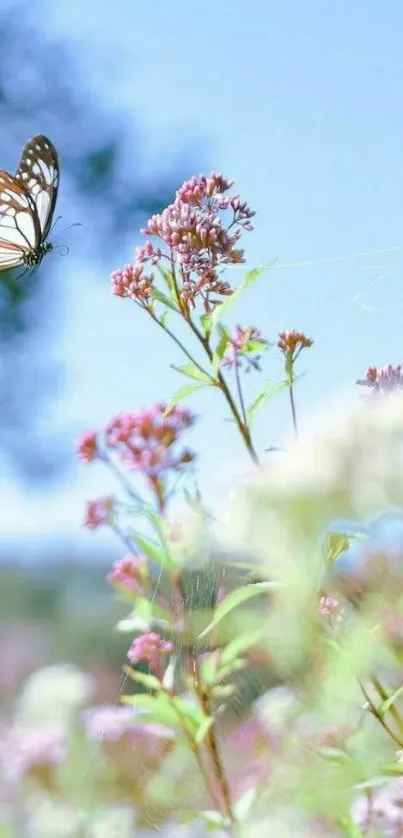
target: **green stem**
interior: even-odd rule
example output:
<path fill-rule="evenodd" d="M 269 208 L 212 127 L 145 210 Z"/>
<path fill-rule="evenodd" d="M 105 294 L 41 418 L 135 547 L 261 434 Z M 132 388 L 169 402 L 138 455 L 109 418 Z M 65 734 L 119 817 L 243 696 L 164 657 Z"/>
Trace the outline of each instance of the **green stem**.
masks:
<path fill-rule="evenodd" d="M 387 733 L 398 746 L 400 749 L 403 747 L 403 743 L 385 721 L 382 715 L 370 697 L 361 681 L 358 681 L 359 685 L 368 704 L 371 714 L 376 718 Z"/>
<path fill-rule="evenodd" d="M 221 758 L 215 733 L 214 723 L 209 729 L 206 735 L 206 743 L 210 753 L 214 768 L 215 774 L 221 790 L 222 795 L 226 808 L 226 815 L 232 824 L 235 820 L 233 811 L 229 784 L 226 775 Z M 209 717 L 213 715 L 209 697 L 202 689 L 198 693 L 205 714 Z"/>
<path fill-rule="evenodd" d="M 376 675 L 371 675 L 371 681 L 374 687 L 384 702 L 388 700 L 389 697 L 386 691 L 378 679 Z M 398 711 L 396 707 L 392 704 L 389 708 L 389 712 L 396 724 L 401 734 L 403 735 L 403 722 Z"/>
<path fill-rule="evenodd" d="M 234 359 L 235 373 L 235 377 L 237 389 L 240 408 L 243 421 L 244 425 L 248 427 L 248 422 L 247 417 L 243 395 L 240 377 L 239 371 L 239 367 L 236 355 Z"/>
<path fill-rule="evenodd" d="M 298 441 L 298 429 L 296 412 L 295 401 L 294 396 L 293 383 L 291 378 L 289 378 L 289 392 L 291 408 L 292 418 L 295 436 Z"/>
<path fill-rule="evenodd" d="M 254 447 L 248 425 L 243 419 L 239 412 L 235 402 L 224 377 L 220 369 L 217 374 L 217 385 L 221 390 L 226 400 L 252 460 L 256 465 L 259 464 L 259 459 Z M 213 361 L 213 352 L 207 338 L 203 335 L 190 317 L 186 320 L 194 334 L 203 347 L 210 361 Z"/>
<path fill-rule="evenodd" d="M 210 379 L 211 383 L 214 383 L 215 380 L 189 352 L 184 345 L 176 335 L 165 324 L 161 322 L 155 314 L 150 310 L 149 313 L 154 322 L 158 324 L 174 342 L 181 350 L 185 355 L 195 366 L 204 375 Z"/>
<path fill-rule="evenodd" d="M 101 460 L 106 463 L 107 466 L 120 483 L 131 499 L 137 502 L 140 506 L 144 506 L 144 501 L 141 497 L 133 488 L 131 484 L 121 472 L 112 459 L 104 452 L 100 457 Z"/>

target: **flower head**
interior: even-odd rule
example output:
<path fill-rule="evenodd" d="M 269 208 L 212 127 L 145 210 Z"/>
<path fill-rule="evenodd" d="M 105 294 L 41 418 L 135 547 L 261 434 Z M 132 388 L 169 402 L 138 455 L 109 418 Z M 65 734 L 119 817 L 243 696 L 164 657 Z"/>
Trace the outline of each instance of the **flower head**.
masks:
<path fill-rule="evenodd" d="M 163 667 L 163 659 L 173 651 L 173 645 L 170 641 L 166 641 L 155 632 L 150 632 L 139 636 L 132 643 L 127 656 L 130 663 L 134 665 L 142 661 L 148 663 L 150 668 L 158 675 L 160 675 Z"/>
<path fill-rule="evenodd" d="M 147 735 L 161 738 L 166 737 L 171 735 L 169 729 L 162 725 L 156 724 L 145 725 L 137 713 L 133 708 L 110 705 L 97 706 L 92 707 L 84 711 L 83 718 L 86 733 L 89 739 L 93 741 L 107 741 L 112 742 L 117 741 L 126 735 L 138 737 L 142 735 Z"/>
<path fill-rule="evenodd" d="M 83 525 L 89 529 L 94 529 L 102 525 L 111 523 L 110 522 L 113 511 L 113 498 L 108 496 L 92 500 L 87 503 L 85 516 Z"/>
<path fill-rule="evenodd" d="M 336 598 L 329 596 L 321 596 L 318 609 L 318 615 L 326 617 L 330 617 L 339 604 L 339 602 Z"/>
<path fill-rule="evenodd" d="M 291 355 L 295 361 L 295 359 L 302 349 L 311 347 L 313 344 L 313 340 L 309 338 L 302 332 L 293 330 L 291 331 L 284 331 L 279 334 L 278 346 L 285 355 Z"/>
<path fill-rule="evenodd" d="M 107 580 L 112 586 L 124 589 L 133 594 L 139 595 L 143 593 L 143 589 L 148 576 L 148 567 L 146 558 L 143 556 L 136 556 L 130 554 L 116 561 L 107 575 Z"/>
<path fill-rule="evenodd" d="M 84 433 L 79 439 L 76 446 L 79 457 L 83 462 L 88 463 L 92 462 L 97 457 L 99 452 L 98 445 L 97 434 L 95 431 L 89 430 Z"/>
<path fill-rule="evenodd" d="M 6 733 L 0 741 L 0 763 L 6 777 L 11 781 L 17 781 L 29 774 L 34 774 L 43 779 L 47 778 L 49 771 L 64 761 L 67 756 L 66 742 L 59 730 L 38 730 L 26 728 L 17 728 Z"/>
<path fill-rule="evenodd" d="M 136 264 L 134 265 L 128 264 L 123 267 L 111 273 L 112 293 L 117 296 L 124 297 L 128 297 L 139 302 L 145 307 L 149 307 L 152 301 L 153 281 L 153 277 L 151 274 L 145 275 L 143 264 Z"/>
<path fill-rule="evenodd" d="M 258 351 L 267 348 L 268 343 L 262 336 L 259 330 L 254 327 L 242 327 L 238 324 L 233 332 L 229 341 L 229 348 L 223 360 L 223 366 L 232 367 L 234 366 L 241 367 L 244 362 L 247 372 L 251 369 L 260 370 L 260 354 L 257 354 Z"/>
<path fill-rule="evenodd" d="M 403 389 L 403 364 L 389 365 L 380 370 L 375 367 L 368 367 L 365 378 L 357 380 L 356 383 L 361 386 L 365 386 L 370 388 L 375 392 L 381 395 L 386 395 L 391 392 Z"/>
<path fill-rule="evenodd" d="M 194 306 L 196 297 L 201 296 L 207 309 L 210 301 L 208 295 L 215 294 L 223 296 L 233 293 L 230 285 L 220 277 L 220 269 L 227 264 L 238 264 L 244 261 L 243 251 L 236 246 L 244 230 L 252 230 L 251 219 L 255 213 L 236 195 L 225 195 L 234 184 L 218 172 L 209 176 L 192 177 L 177 190 L 175 200 L 160 214 L 153 215 L 142 232 L 160 239 L 169 248 L 170 254 L 167 258 L 178 268 L 177 275 L 180 279 L 180 293 L 183 304 Z M 154 248 L 148 240 L 146 246 L 137 250 L 137 257 L 141 263 L 148 261 L 155 265 L 163 256 L 161 248 Z"/>
<path fill-rule="evenodd" d="M 194 459 L 195 455 L 187 449 L 177 451 L 177 444 L 182 433 L 194 423 L 195 417 L 186 409 L 177 405 L 166 415 L 166 404 L 157 404 L 141 411 L 120 414 L 109 422 L 105 430 L 105 440 L 106 446 L 116 451 L 128 468 L 142 472 L 150 484 L 155 488 L 160 485 L 167 474 L 173 471 L 180 471 Z"/>

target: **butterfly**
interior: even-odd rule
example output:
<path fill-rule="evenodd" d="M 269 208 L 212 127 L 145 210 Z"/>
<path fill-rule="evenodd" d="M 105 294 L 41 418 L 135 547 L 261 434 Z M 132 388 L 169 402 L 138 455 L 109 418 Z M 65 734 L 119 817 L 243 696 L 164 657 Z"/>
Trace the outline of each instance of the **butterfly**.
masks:
<path fill-rule="evenodd" d="M 45 255 L 53 249 L 53 245 L 46 242 L 52 222 L 56 203 L 59 181 L 59 164 L 57 151 L 51 141 L 43 135 L 37 135 L 27 142 L 23 149 L 19 166 L 14 177 L 4 171 L 0 171 L 0 273 L 17 267 L 36 268 L 41 262 Z"/>

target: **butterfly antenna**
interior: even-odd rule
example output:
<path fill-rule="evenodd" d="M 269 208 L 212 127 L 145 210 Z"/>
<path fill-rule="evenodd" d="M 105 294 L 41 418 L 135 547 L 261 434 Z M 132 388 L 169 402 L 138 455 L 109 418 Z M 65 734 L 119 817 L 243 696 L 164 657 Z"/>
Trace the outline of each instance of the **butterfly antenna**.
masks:
<path fill-rule="evenodd" d="M 75 222 L 62 230 L 59 231 L 58 235 L 63 233 L 71 229 L 76 226 L 81 226 L 83 225 L 79 222 Z"/>
<path fill-rule="evenodd" d="M 62 216 L 58 216 L 55 220 L 51 226 L 50 231 L 49 230 L 50 234 L 54 229 L 55 228 L 57 223 L 61 220 Z"/>
<path fill-rule="evenodd" d="M 65 245 L 59 245 L 57 249 L 59 253 L 61 256 L 65 256 L 68 255 L 69 251 L 69 247 L 68 246 L 64 244 Z"/>

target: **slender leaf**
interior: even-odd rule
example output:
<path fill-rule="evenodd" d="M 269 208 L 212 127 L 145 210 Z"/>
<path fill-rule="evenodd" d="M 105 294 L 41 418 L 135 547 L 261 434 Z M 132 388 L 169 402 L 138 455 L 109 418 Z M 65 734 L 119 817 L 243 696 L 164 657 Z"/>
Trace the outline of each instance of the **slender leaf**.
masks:
<path fill-rule="evenodd" d="M 352 541 L 363 538 L 368 538 L 368 536 L 359 533 L 355 534 L 349 534 L 333 531 L 326 534 L 324 543 L 326 558 L 326 563 L 328 567 L 332 567 L 336 562 L 348 549 Z"/>
<path fill-rule="evenodd" d="M 258 793 L 256 788 L 250 788 L 238 799 L 235 805 L 235 812 L 237 819 L 241 821 L 245 820 L 251 809 L 256 800 Z"/>
<path fill-rule="evenodd" d="M 286 389 L 288 385 L 286 381 L 278 382 L 274 382 L 269 379 L 264 384 L 251 404 L 247 409 L 247 414 L 249 423 L 253 422 L 257 414 L 269 399 Z"/>
<path fill-rule="evenodd" d="M 211 314 L 210 314 L 205 313 L 200 316 L 200 322 L 204 330 L 205 334 L 208 334 L 211 330 L 212 321 L 211 318 Z"/>
<path fill-rule="evenodd" d="M 172 567 L 174 563 L 172 558 L 165 546 L 156 544 L 146 537 L 138 533 L 131 533 L 141 551 L 160 567 Z"/>
<path fill-rule="evenodd" d="M 165 269 L 160 263 L 157 267 L 159 273 L 163 279 L 167 287 L 171 293 L 172 300 L 173 299 L 172 294 L 174 287 L 174 282 L 173 278 L 172 271 Z"/>
<path fill-rule="evenodd" d="M 220 653 L 220 663 L 223 665 L 228 665 L 232 663 L 243 653 L 260 642 L 264 636 L 264 630 L 262 629 L 246 633 L 236 638 L 229 643 L 227 645 Z"/>
<path fill-rule="evenodd" d="M 179 389 L 172 397 L 168 403 L 164 412 L 167 416 L 170 412 L 176 405 L 195 392 L 209 386 L 209 384 L 204 382 L 204 383 L 189 384 Z"/>
<path fill-rule="evenodd" d="M 178 311 L 178 308 L 174 301 L 168 296 L 162 292 L 157 288 L 153 288 L 152 295 L 154 300 L 156 300 L 164 305 L 168 308 L 176 312 Z"/>
<path fill-rule="evenodd" d="M 246 585 L 229 593 L 220 604 L 217 609 L 213 620 L 199 636 L 199 638 L 203 638 L 208 634 L 235 608 L 252 598 L 282 587 L 283 583 L 279 582 L 267 581 Z"/>
<path fill-rule="evenodd" d="M 382 716 L 386 714 L 395 703 L 398 698 L 402 695 L 403 691 L 403 685 L 390 696 L 383 702 L 379 708 L 379 711 Z"/>
<path fill-rule="evenodd" d="M 212 362 L 212 370 L 214 375 L 216 375 L 222 360 L 230 341 L 230 334 L 228 330 L 220 324 L 218 326 L 220 333 L 220 339 L 216 349 L 214 352 Z"/>
<path fill-rule="evenodd" d="M 173 369 L 189 378 L 195 379 L 195 380 L 207 383 L 211 383 L 211 376 L 198 367 L 195 363 L 190 362 L 180 367 L 174 365 L 170 365 Z"/>
<path fill-rule="evenodd" d="M 171 701 L 162 691 L 156 695 L 140 694 L 129 696 L 123 696 L 121 700 L 125 705 L 129 705 L 146 712 L 141 722 L 156 723 L 162 724 L 175 729 L 182 729 L 178 717 L 173 707 Z"/>
<path fill-rule="evenodd" d="M 161 684 L 159 680 L 156 676 L 138 671 L 128 666 L 123 667 L 123 669 L 126 674 L 134 681 L 138 683 L 148 689 L 152 691 L 157 691 L 161 688 Z"/>

